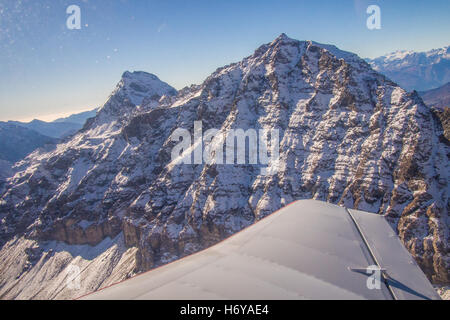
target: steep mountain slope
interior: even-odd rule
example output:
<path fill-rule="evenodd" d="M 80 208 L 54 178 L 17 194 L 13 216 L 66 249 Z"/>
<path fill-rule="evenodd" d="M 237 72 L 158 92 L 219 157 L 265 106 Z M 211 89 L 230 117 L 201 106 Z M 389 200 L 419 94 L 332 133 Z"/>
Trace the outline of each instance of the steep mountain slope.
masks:
<path fill-rule="evenodd" d="M 47 144 L 55 144 L 59 140 L 46 136 L 42 135 L 33 130 L 27 129 L 20 126 L 8 123 L 0 123 L 0 159 L 8 161 L 13 163 L 21 159 L 22 159 L 36 149 Z"/>
<path fill-rule="evenodd" d="M 183 89 L 174 97 L 175 91 L 168 86 L 146 80 L 147 76 L 125 73 L 116 89 L 94 119 L 90 120 L 81 131 L 51 152 L 36 152 L 21 162 L 21 169 L 9 183 L 0 199 L 0 258 L 0 298 L 64 298 L 78 296 L 133 274 L 168 262 L 206 247 L 240 230 L 294 200 L 313 198 L 385 215 L 429 278 L 437 282 L 449 282 L 448 185 L 448 146 L 438 140 L 443 128 L 416 93 L 408 93 L 375 71 L 356 55 L 309 41 L 297 41 L 282 35 L 275 40 L 257 49 L 253 55 L 239 62 L 218 69 L 201 84 Z M 225 134 L 232 129 L 280 129 L 279 161 L 269 162 L 269 169 L 276 169 L 272 175 L 261 175 L 264 165 L 229 165 L 216 163 L 177 164 L 171 160 L 171 153 L 176 143 L 170 138 L 175 129 L 182 128 L 194 133 L 194 121 L 202 121 L 203 131 L 214 127 Z M 68 269 L 73 263 L 81 269 L 81 289 L 74 291 L 64 285 Z"/>
<path fill-rule="evenodd" d="M 374 59 L 367 60 L 375 70 L 384 74 L 404 88 L 410 91 L 414 90 L 423 91 L 439 87 L 450 81 L 450 46 L 439 49 L 435 49 L 427 52 L 399 51 Z"/>

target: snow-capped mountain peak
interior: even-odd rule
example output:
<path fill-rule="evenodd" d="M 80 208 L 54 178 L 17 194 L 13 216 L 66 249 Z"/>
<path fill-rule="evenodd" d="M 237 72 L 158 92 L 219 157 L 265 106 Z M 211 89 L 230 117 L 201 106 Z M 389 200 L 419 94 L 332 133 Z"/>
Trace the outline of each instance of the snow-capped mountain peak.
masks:
<path fill-rule="evenodd" d="M 55 280 L 50 280 L 55 290 L 39 290 L 44 279 L 59 279 L 70 260 L 84 268 L 90 265 L 91 250 L 95 249 L 95 278 L 89 275 L 86 286 L 90 291 L 128 276 L 130 272 L 147 270 L 200 250 L 223 239 L 295 200 L 314 199 L 385 215 L 404 243 L 430 278 L 442 281 L 449 280 L 448 229 L 448 145 L 440 140 L 442 129 L 429 109 L 417 95 L 411 94 L 372 69 L 366 62 L 333 46 L 317 44 L 311 41 L 298 41 L 282 35 L 239 62 L 219 68 L 201 84 L 182 89 L 175 97 L 159 99 L 157 106 L 145 107 L 154 91 L 149 89 L 144 98 L 130 83 L 151 87 L 153 76 L 126 74 L 94 121 L 99 124 L 104 114 L 116 119 L 113 131 L 107 123 L 89 126 L 51 152 L 31 154 L 22 164 L 22 170 L 9 180 L 0 199 L 0 257 L 5 257 L 0 282 L 11 283 L 0 290 L 7 297 L 70 297 L 70 293 Z M 261 164 L 236 164 L 206 163 L 174 165 L 170 156 L 175 144 L 170 137 L 178 127 L 193 133 L 195 122 L 202 122 L 203 130 L 214 129 L 228 134 L 232 129 L 278 129 L 280 133 L 278 171 L 272 175 L 261 175 Z M 90 247 L 81 258 L 60 254 Z M 58 248 L 53 256 L 47 254 L 51 248 Z M 123 122 L 116 117 L 127 112 Z M 142 103 L 142 111 L 131 101 Z M 36 281 L 35 287 L 28 286 L 31 280 Z"/>
<path fill-rule="evenodd" d="M 134 105 L 141 105 L 144 98 L 151 96 L 161 96 L 170 94 L 172 95 L 176 94 L 176 90 L 172 87 L 166 83 L 160 80 L 156 75 L 141 71 L 137 71 L 133 72 L 126 71 L 122 76 L 122 78 L 118 86 L 117 90 L 123 90 L 130 100 Z"/>
<path fill-rule="evenodd" d="M 141 105 L 146 97 L 158 101 L 162 96 L 167 95 L 171 96 L 176 95 L 177 91 L 172 87 L 159 79 L 156 75 L 141 71 L 137 71 L 131 72 L 127 71 L 122 74 L 121 79 L 103 107 L 98 112 L 98 118 L 104 120 L 110 120 L 125 116 L 135 111 L 136 107 Z"/>

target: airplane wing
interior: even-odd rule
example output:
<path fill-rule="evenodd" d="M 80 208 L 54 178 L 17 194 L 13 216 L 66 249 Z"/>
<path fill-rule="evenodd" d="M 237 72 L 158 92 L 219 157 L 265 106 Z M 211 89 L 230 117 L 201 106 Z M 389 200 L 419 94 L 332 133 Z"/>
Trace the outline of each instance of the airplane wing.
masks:
<path fill-rule="evenodd" d="M 280 210 L 229 238 L 207 249 L 86 296 L 81 299 L 111 299 L 115 300 L 130 299 L 202 300 L 210 299 L 253 300 L 342 299 L 440 299 L 433 287 L 383 216 L 349 209 L 314 200 L 300 200 Z"/>

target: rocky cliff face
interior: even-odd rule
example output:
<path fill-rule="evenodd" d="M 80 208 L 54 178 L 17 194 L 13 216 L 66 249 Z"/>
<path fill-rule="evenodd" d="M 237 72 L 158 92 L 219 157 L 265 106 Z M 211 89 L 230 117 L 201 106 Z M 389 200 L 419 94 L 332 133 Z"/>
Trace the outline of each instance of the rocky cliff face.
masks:
<path fill-rule="evenodd" d="M 448 173 L 449 146 L 439 140 L 443 128 L 417 94 L 407 92 L 378 73 L 355 55 L 309 41 L 297 41 L 282 35 L 271 43 L 259 47 L 252 56 L 217 70 L 201 84 L 186 88 L 177 93 L 169 86 L 159 83 L 149 75 L 126 74 L 103 108 L 79 133 L 50 152 L 35 152 L 20 163 L 19 172 L 11 179 L 0 197 L 0 257 L 0 298 L 64 298 L 82 295 L 114 281 L 168 262 L 202 249 L 240 230 L 294 200 L 312 198 L 385 215 L 428 276 L 436 282 L 449 282 Z M 194 133 L 194 121 L 202 121 L 203 131 L 214 128 L 226 133 L 233 129 L 278 129 L 280 133 L 279 161 L 268 165 L 277 169 L 273 175 L 262 175 L 261 164 L 230 165 L 217 163 L 175 164 L 170 156 L 175 145 L 170 136 L 179 127 Z M 72 263 L 81 267 L 81 289 L 74 291 L 65 286 L 66 271 Z"/>

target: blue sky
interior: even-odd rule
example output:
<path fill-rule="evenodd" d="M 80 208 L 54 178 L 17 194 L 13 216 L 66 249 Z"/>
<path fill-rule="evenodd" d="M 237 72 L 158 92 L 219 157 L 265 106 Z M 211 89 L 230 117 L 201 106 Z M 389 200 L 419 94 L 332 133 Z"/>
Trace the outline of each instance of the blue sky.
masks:
<path fill-rule="evenodd" d="M 36 118 L 48 120 L 63 115 L 96 107 L 104 102 L 125 70 L 141 70 L 153 73 L 178 89 L 193 83 L 200 83 L 217 68 L 248 56 L 260 45 L 271 41 L 283 32 L 292 38 L 335 44 L 342 49 L 354 52 L 363 57 L 376 57 L 399 49 L 423 51 L 450 45 L 450 0 L 423 1 L 403 0 L 301 0 L 289 1 L 241 0 L 198 0 L 184 1 L 158 0 L 0 0 L 0 120 L 29 120 Z M 382 30 L 368 30 L 366 26 L 366 9 L 372 3 L 381 7 Z M 82 29 L 68 31 L 66 8 L 73 4 L 80 6 Z"/>

